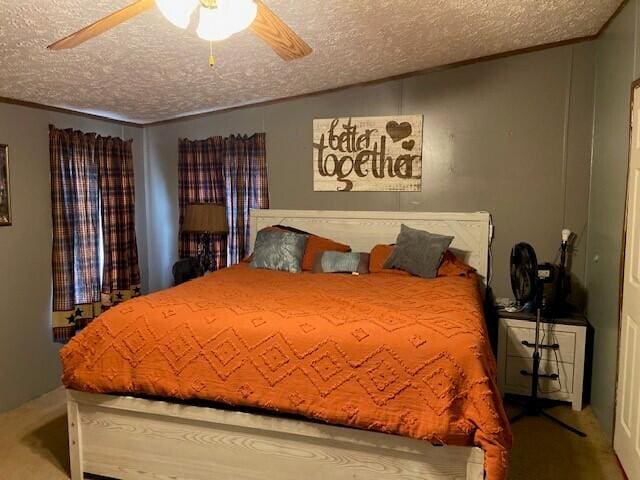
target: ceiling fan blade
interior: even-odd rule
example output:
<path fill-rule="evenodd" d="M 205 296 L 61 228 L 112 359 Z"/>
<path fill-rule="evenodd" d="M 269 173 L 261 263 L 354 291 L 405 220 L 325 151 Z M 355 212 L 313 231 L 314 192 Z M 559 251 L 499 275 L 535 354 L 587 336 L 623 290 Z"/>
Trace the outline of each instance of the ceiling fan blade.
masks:
<path fill-rule="evenodd" d="M 258 10 L 256 18 L 250 27 L 254 34 L 255 34 L 264 41 L 283 59 L 287 61 L 303 58 L 313 52 L 312 48 L 301 38 L 271 10 L 260 0 L 256 0 Z"/>
<path fill-rule="evenodd" d="M 74 48 L 84 42 L 93 38 L 142 13 L 153 8 L 155 4 L 154 0 L 137 0 L 137 1 L 113 13 L 78 31 L 46 47 L 51 50 L 58 50 Z"/>

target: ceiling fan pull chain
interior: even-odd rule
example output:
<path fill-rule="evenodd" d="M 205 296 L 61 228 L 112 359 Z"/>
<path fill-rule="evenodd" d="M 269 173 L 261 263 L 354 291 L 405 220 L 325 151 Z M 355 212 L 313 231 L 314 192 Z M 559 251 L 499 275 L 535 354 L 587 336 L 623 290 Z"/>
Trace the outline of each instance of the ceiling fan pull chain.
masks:
<path fill-rule="evenodd" d="M 213 43 L 214 42 L 210 41 L 210 48 L 209 65 L 212 69 L 215 65 L 216 60 L 213 54 Z"/>

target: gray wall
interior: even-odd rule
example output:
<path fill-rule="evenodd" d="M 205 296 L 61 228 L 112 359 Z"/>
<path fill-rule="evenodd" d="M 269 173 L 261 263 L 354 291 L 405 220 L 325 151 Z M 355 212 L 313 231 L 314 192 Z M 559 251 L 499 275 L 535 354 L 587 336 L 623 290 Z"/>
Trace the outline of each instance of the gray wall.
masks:
<path fill-rule="evenodd" d="M 561 229 L 565 226 L 579 233 L 579 246 L 572 270 L 581 283 L 584 279 L 585 250 L 582 243 L 587 221 L 593 98 L 593 43 L 585 43 L 484 62 L 367 87 L 356 87 L 337 92 L 201 117 L 145 129 L 148 170 L 148 233 L 150 288 L 154 290 L 171 285 L 171 264 L 177 255 L 177 144 L 179 136 L 197 139 L 234 133 L 266 132 L 271 208 L 354 210 L 459 211 L 487 210 L 492 213 L 497 228 L 493 250 L 495 274 L 493 283 L 498 296 L 511 296 L 508 274 L 508 257 L 511 246 L 518 241 L 527 241 L 533 244 L 542 260 L 554 260 L 559 243 Z M 420 193 L 312 192 L 312 119 L 322 117 L 409 114 L 424 114 L 423 187 Z"/>
<path fill-rule="evenodd" d="M 134 139 L 136 170 L 138 242 L 145 290 L 155 290 L 171 285 L 171 267 L 177 255 L 177 143 L 180 136 L 195 139 L 216 135 L 265 131 L 266 136 L 272 208 L 432 211 L 463 211 L 486 210 L 492 212 L 497 232 L 493 247 L 494 285 L 497 296 L 511 296 L 508 275 L 508 252 L 516 241 L 532 242 L 542 260 L 555 260 L 560 229 L 565 226 L 579 233 L 572 270 L 578 286 L 588 285 L 590 319 L 596 328 L 593 407 L 604 428 L 611 431 L 617 349 L 617 292 L 627 158 L 629 83 L 638 73 L 640 62 L 635 58 L 634 39 L 640 20 L 637 14 L 637 0 L 632 0 L 599 40 L 495 60 L 374 85 L 228 112 L 141 129 L 74 116 L 0 104 L 0 143 L 9 143 L 14 226 L 0 229 L 0 412 L 59 385 L 59 363 L 50 332 L 51 287 L 50 268 L 51 233 L 47 128 L 48 123 Z M 345 193 L 313 192 L 311 160 L 312 119 L 319 117 L 387 114 L 424 114 L 423 191 L 418 193 Z M 593 146 L 593 179 L 589 185 Z"/>
<path fill-rule="evenodd" d="M 620 268 L 628 162 L 630 95 L 630 86 L 633 80 L 639 76 L 640 63 L 636 57 L 636 39 L 639 32 L 638 1 L 631 0 L 596 42 L 596 74 L 594 132 L 587 263 L 588 310 L 589 318 L 595 329 L 595 337 L 592 400 L 593 410 L 606 432 L 612 434 L 613 424 L 618 343 Z"/>
<path fill-rule="evenodd" d="M 143 133 L 142 129 L 125 127 L 109 122 L 98 121 L 75 115 L 69 115 L 12 105 L 0 104 L 0 144 L 9 144 L 11 198 L 13 226 L 0 228 L 0 411 L 7 410 L 54 388 L 60 384 L 60 363 L 58 359 L 58 346 L 52 342 L 51 323 L 52 282 L 51 277 L 51 205 L 50 196 L 48 126 L 50 122 L 60 128 L 75 128 L 85 131 L 134 139 L 134 151 L 137 197 L 136 220 L 143 278 L 148 279 L 147 272 Z"/>

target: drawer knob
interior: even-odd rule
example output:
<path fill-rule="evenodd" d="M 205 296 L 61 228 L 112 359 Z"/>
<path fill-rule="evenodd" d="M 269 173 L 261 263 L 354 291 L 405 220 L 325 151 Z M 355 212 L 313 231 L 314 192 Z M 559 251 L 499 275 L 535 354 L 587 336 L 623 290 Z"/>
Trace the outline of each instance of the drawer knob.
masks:
<path fill-rule="evenodd" d="M 557 380 L 559 377 L 559 375 L 555 373 L 551 374 L 538 374 L 538 377 L 543 378 L 548 378 L 553 380 Z M 520 370 L 521 375 L 526 376 L 532 376 L 532 373 L 528 371 L 523 369 L 524 370 Z"/>
<path fill-rule="evenodd" d="M 553 344 L 543 344 L 539 345 L 539 348 L 544 349 L 555 350 L 559 350 L 560 346 L 559 344 L 555 343 Z M 521 343 L 525 346 L 531 348 L 535 348 L 535 344 L 529 342 L 525 340 L 524 339 Z"/>

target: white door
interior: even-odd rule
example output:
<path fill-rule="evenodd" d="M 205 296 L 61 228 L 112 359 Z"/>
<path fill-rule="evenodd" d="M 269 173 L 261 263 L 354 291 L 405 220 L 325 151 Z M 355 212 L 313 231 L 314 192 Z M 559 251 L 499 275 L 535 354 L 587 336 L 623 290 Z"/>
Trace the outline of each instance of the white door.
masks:
<path fill-rule="evenodd" d="M 627 199 L 626 241 L 625 246 L 623 293 L 619 353 L 619 365 L 614 442 L 614 448 L 630 480 L 640 480 L 640 364 L 640 290 L 640 86 L 636 86 L 633 93 L 631 141 Z"/>

